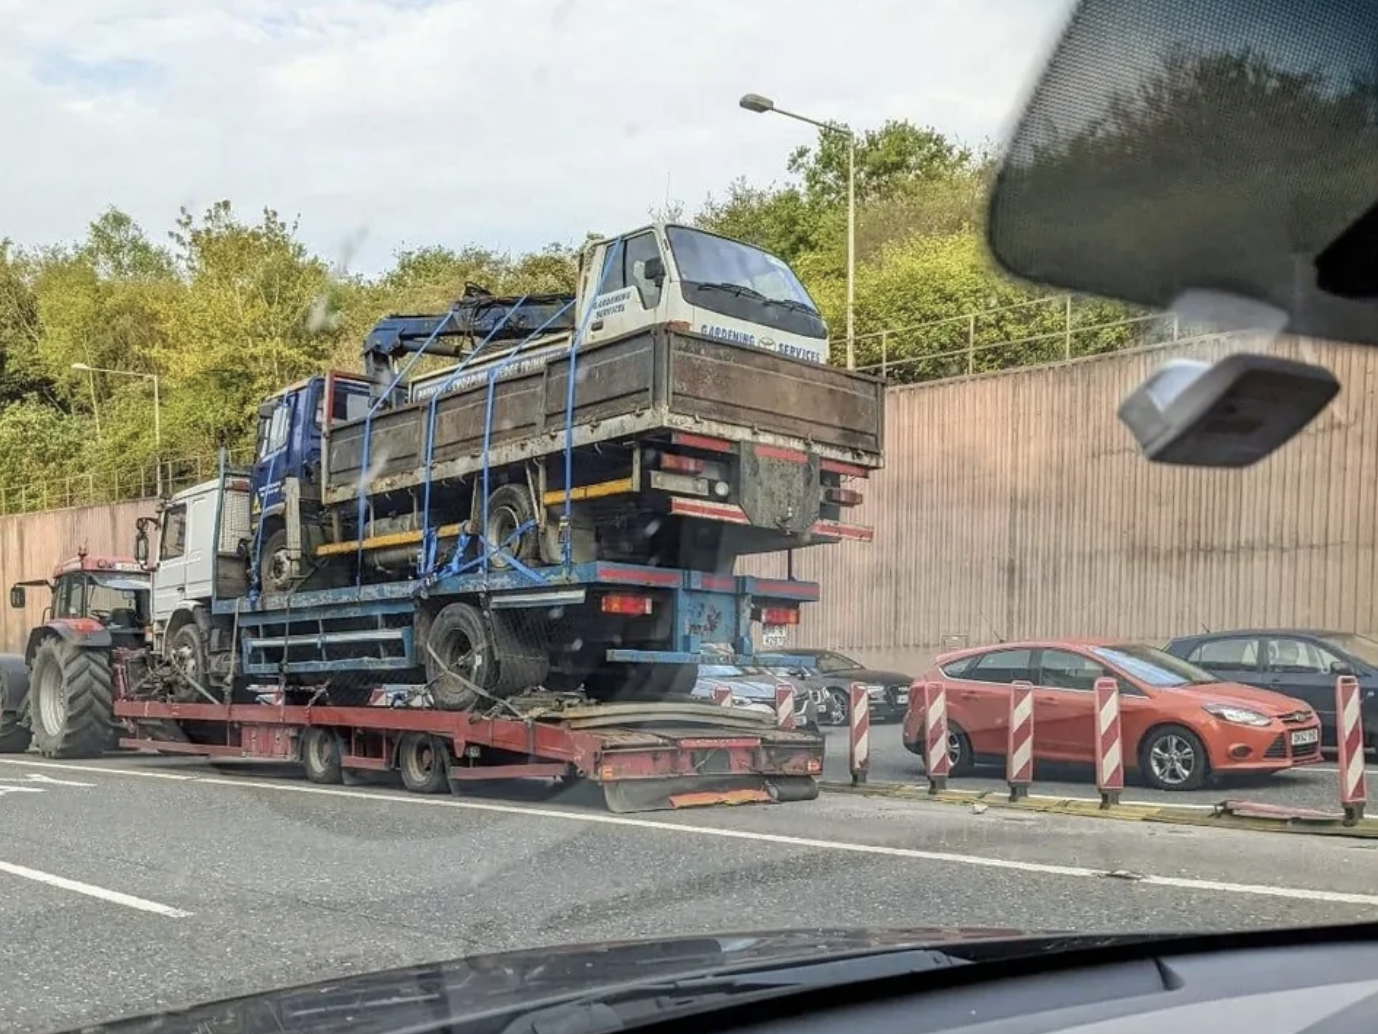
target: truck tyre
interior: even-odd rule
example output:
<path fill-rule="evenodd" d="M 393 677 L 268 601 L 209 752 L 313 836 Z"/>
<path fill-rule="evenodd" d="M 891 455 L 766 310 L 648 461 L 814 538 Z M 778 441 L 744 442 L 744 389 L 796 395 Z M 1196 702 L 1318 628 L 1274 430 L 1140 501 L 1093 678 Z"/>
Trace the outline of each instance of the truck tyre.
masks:
<path fill-rule="evenodd" d="M 287 543 L 287 533 L 285 528 L 278 528 L 263 540 L 260 547 L 258 570 L 259 589 L 261 593 L 270 594 L 287 592 L 294 588 L 297 580 L 291 576 L 287 563 L 286 553 Z"/>
<path fill-rule="evenodd" d="M 433 794 L 448 791 L 448 746 L 441 738 L 426 734 L 412 733 L 402 737 L 398 746 L 397 765 L 405 788 L 411 792 L 425 794 Z"/>
<path fill-rule="evenodd" d="M 424 652 L 425 668 L 432 698 L 439 709 L 452 711 L 469 710 L 485 701 L 497 686 L 499 673 L 491 626 L 481 611 L 469 604 L 456 602 L 446 606 L 436 615 L 428 630 Z"/>
<path fill-rule="evenodd" d="M 55 758 L 96 757 L 116 745 L 117 727 L 113 718 L 113 692 L 109 654 L 101 650 L 84 649 L 58 637 L 50 637 L 41 643 L 34 654 L 29 700 L 30 718 L 34 744 L 44 757 Z"/>
<path fill-rule="evenodd" d="M 340 738 L 333 730 L 314 726 L 303 731 L 300 750 L 302 762 L 308 781 L 319 784 L 339 784 L 343 781 L 342 746 Z"/>
<path fill-rule="evenodd" d="M 169 656 L 181 677 L 174 692 L 175 698 L 180 701 L 205 703 L 210 701 L 205 693 L 212 693 L 207 674 L 207 663 L 204 636 L 194 620 L 189 620 L 174 632 L 168 645 Z"/>
<path fill-rule="evenodd" d="M 491 548 L 490 563 L 493 568 L 503 569 L 511 566 L 509 556 L 524 564 L 530 564 L 539 558 L 539 534 L 534 522 L 535 513 L 530 490 L 526 486 L 518 484 L 505 484 L 494 490 L 489 497 L 487 512 L 486 539 Z M 529 522 L 533 522 L 527 530 L 518 535 L 516 530 Z"/>

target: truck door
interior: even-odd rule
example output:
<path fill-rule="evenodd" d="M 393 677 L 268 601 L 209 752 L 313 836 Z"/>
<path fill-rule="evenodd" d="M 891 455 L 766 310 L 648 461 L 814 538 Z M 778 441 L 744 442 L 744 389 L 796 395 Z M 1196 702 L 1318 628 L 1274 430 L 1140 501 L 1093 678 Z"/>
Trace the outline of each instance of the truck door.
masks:
<path fill-rule="evenodd" d="M 290 448 L 297 409 L 300 401 L 301 389 L 285 392 L 261 406 L 256 455 L 251 477 L 253 495 L 251 512 L 256 526 L 263 520 L 282 511 L 284 501 L 283 480 L 289 474 Z"/>
<path fill-rule="evenodd" d="M 592 262 L 584 285 L 587 292 L 597 292 L 592 301 L 593 308 L 587 327 L 585 342 L 590 344 L 626 336 L 663 321 L 660 311 L 665 292 L 665 262 L 654 230 L 648 229 L 605 243 L 600 262 Z"/>
<path fill-rule="evenodd" d="M 179 606 L 187 594 L 187 502 L 180 502 L 164 509 L 161 518 L 157 566 L 152 576 L 153 589 L 152 593 L 153 619 L 156 625 L 165 622 Z"/>

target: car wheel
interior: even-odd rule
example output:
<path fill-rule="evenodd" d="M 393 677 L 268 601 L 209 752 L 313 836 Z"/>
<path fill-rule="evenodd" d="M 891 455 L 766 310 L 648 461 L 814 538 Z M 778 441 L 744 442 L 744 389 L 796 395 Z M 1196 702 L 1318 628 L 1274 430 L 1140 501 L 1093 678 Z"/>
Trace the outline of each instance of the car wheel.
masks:
<path fill-rule="evenodd" d="M 829 704 L 826 710 L 826 715 L 820 715 L 820 720 L 832 726 L 846 726 L 849 722 L 849 699 L 846 691 L 835 687 L 831 687 L 826 690 L 829 700 Z"/>
<path fill-rule="evenodd" d="M 1144 738 L 1139 748 L 1139 767 L 1147 783 L 1155 789 L 1170 791 L 1190 791 L 1203 787 L 1209 773 L 1209 763 L 1204 744 L 1194 732 L 1180 725 L 1166 725 L 1151 730 Z"/>

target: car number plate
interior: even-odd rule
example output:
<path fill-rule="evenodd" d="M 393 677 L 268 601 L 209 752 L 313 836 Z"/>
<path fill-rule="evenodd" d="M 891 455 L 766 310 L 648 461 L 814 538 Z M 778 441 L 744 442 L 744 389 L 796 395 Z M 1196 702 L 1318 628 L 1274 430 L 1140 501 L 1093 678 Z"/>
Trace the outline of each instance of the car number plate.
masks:
<path fill-rule="evenodd" d="M 897 703 L 900 704 L 907 704 L 908 700 L 908 690 L 901 689 L 897 691 L 896 695 Z"/>
<path fill-rule="evenodd" d="M 1319 730 L 1315 729 L 1294 731 L 1291 735 L 1291 742 L 1293 746 L 1309 745 L 1318 741 L 1319 737 Z"/>
<path fill-rule="evenodd" d="M 787 640 L 787 626 L 781 625 L 762 625 L 762 647 L 766 649 L 779 649 L 785 647 Z"/>

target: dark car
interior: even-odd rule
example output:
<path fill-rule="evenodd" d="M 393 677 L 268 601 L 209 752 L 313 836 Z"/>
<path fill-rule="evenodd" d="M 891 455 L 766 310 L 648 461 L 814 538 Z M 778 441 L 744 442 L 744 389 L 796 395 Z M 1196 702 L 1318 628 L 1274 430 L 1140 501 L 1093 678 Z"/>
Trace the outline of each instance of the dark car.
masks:
<path fill-rule="evenodd" d="M 1292 629 L 1243 629 L 1179 637 L 1167 644 L 1166 651 L 1227 680 L 1277 691 L 1309 703 L 1321 720 L 1323 746 L 1336 746 L 1335 684 L 1338 674 L 1354 674 L 1361 687 L 1365 747 L 1378 745 L 1378 640 L 1355 633 Z"/>
<path fill-rule="evenodd" d="M 870 715 L 879 720 L 901 721 L 906 711 L 912 676 L 900 672 L 871 669 L 851 658 L 832 650 L 790 647 L 789 655 L 808 657 L 812 662 L 807 669 L 788 669 L 789 676 L 811 688 L 819 688 L 827 693 L 830 706 L 821 721 L 831 724 L 846 724 L 849 717 L 848 691 L 853 682 L 867 685 Z"/>

